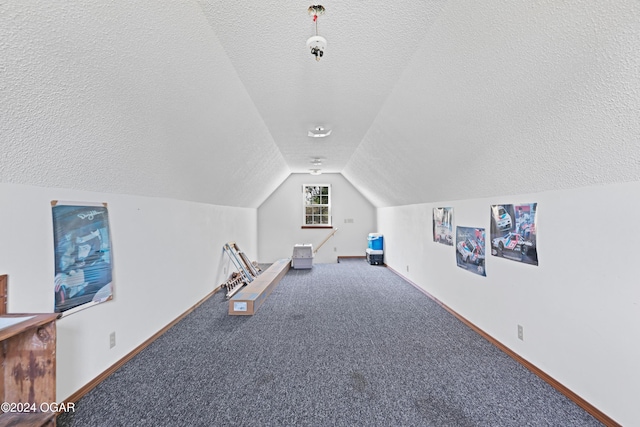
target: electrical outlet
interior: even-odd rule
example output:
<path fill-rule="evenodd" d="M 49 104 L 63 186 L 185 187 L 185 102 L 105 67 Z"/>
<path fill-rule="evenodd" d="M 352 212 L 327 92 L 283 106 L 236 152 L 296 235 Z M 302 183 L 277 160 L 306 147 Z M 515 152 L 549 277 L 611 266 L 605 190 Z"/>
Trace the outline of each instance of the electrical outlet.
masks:
<path fill-rule="evenodd" d="M 524 340 L 523 335 L 523 326 L 519 325 L 517 325 L 517 329 L 518 339 L 522 340 L 522 341 Z"/>
<path fill-rule="evenodd" d="M 406 271 L 409 272 L 409 265 L 406 266 Z"/>
<path fill-rule="evenodd" d="M 334 247 L 334 252 L 337 252 L 337 247 Z"/>
<path fill-rule="evenodd" d="M 115 347 L 116 343 L 116 333 L 114 332 L 113 331 L 110 335 L 110 348 L 111 348 Z"/>

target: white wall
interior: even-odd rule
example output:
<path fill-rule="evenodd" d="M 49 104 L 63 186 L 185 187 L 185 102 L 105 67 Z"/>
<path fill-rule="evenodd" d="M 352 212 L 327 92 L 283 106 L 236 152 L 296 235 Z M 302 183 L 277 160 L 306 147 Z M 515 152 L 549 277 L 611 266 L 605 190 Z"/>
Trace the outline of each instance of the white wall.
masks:
<path fill-rule="evenodd" d="M 0 6 L 0 242 L 0 273 L 9 274 L 9 310 L 13 312 L 52 312 L 54 263 L 51 200 L 108 202 L 111 223 L 114 267 L 114 300 L 58 320 L 57 399 L 64 400 L 205 296 L 225 280 L 222 244 L 234 239 L 251 258 L 257 257 L 257 207 L 289 174 L 288 168 L 215 34 L 196 2 L 151 1 L 73 2 L 54 0 L 47 2 L 3 2 Z M 238 158 L 254 166 L 250 175 L 227 167 Z M 109 349 L 109 333 L 116 331 L 116 347 Z M 251 149 L 241 141 L 253 141 L 257 146 Z"/>
<path fill-rule="evenodd" d="M 637 337 L 640 326 L 640 287 L 638 283 L 638 244 L 640 233 L 636 226 L 640 205 L 636 196 L 640 191 L 640 182 L 492 198 L 484 198 L 383 208 L 378 209 L 379 232 L 384 233 L 387 264 L 533 364 L 623 425 L 640 425 L 640 414 L 637 410 L 637 398 L 640 394 L 640 342 Z M 539 266 L 527 265 L 493 256 L 486 257 L 486 278 L 456 267 L 455 248 L 432 242 L 431 212 L 434 207 L 452 206 L 454 210 L 454 225 L 489 228 L 491 204 L 537 202 L 537 218 Z M 524 326 L 524 342 L 517 339 L 517 324 Z"/>
<path fill-rule="evenodd" d="M 226 207 L 156 198 L 98 193 L 10 184 L 0 184 L 0 273 L 9 275 L 9 312 L 54 312 L 53 280 L 54 272 L 53 233 L 50 201 L 54 200 L 88 202 L 107 202 L 109 211 L 114 268 L 114 299 L 64 317 L 57 322 L 57 398 L 60 402 L 75 392 L 195 304 L 226 279 L 225 269 L 231 268 L 221 246 L 228 241 L 236 241 L 252 260 L 257 252 L 256 209 Z M 109 349 L 109 335 L 116 331 L 116 347 Z"/>
<path fill-rule="evenodd" d="M 333 227 L 339 230 L 318 250 L 313 263 L 335 263 L 338 256 L 364 256 L 367 245 L 368 233 L 375 232 L 375 209 L 341 174 L 326 174 L 315 176 L 308 174 L 292 174 L 258 209 L 258 252 L 260 262 L 270 263 L 282 258 L 291 258 L 294 244 L 312 243 L 315 249 L 331 231 L 330 229 L 302 229 L 303 212 L 302 201 L 302 185 L 307 184 L 331 184 Z M 345 219 L 353 219 L 353 223 L 345 223 Z"/>

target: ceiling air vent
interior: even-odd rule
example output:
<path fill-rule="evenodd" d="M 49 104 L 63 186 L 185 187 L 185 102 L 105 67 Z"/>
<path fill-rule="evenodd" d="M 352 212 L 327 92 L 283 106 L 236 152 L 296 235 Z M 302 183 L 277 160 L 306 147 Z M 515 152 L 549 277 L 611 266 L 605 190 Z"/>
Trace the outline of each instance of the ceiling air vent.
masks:
<path fill-rule="evenodd" d="M 322 127 L 316 127 L 315 129 L 311 130 L 310 129 L 307 136 L 317 138 L 329 136 L 331 134 L 331 130 L 330 129 L 326 129 Z"/>

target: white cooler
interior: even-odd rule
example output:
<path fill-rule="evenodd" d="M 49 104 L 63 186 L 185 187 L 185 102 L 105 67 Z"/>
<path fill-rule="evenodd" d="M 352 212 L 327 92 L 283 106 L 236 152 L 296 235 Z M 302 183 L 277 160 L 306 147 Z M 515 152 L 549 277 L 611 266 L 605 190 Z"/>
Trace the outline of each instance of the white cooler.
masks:
<path fill-rule="evenodd" d="M 312 244 L 296 244 L 294 246 L 292 260 L 292 268 L 297 269 L 311 269 L 313 264 L 313 251 Z"/>

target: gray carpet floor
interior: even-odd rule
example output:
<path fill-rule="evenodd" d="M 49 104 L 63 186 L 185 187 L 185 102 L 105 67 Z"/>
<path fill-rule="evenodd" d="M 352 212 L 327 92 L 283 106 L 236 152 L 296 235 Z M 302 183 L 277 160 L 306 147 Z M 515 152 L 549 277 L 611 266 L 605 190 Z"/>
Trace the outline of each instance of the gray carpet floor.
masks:
<path fill-rule="evenodd" d="M 597 426 L 602 425 L 582 409 L 463 324 L 448 312 L 388 269 L 357 259 L 334 264 L 315 264 L 311 270 L 290 270 L 254 316 L 228 316 L 228 303 L 220 291 L 76 403 L 76 412 L 60 415 L 57 426 L 498 426 Z"/>

